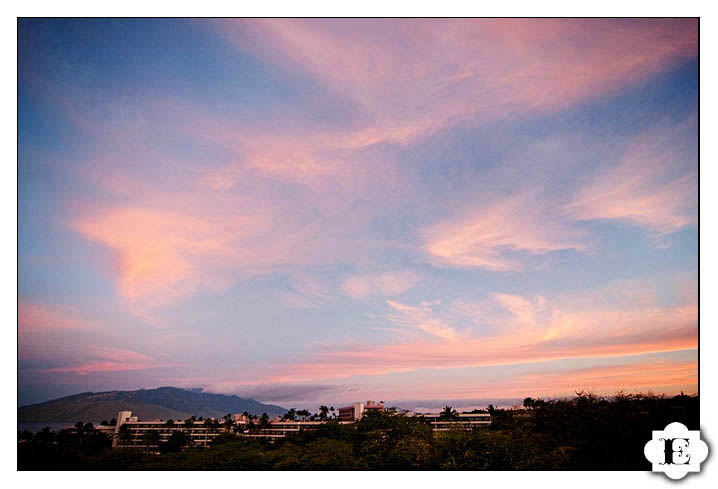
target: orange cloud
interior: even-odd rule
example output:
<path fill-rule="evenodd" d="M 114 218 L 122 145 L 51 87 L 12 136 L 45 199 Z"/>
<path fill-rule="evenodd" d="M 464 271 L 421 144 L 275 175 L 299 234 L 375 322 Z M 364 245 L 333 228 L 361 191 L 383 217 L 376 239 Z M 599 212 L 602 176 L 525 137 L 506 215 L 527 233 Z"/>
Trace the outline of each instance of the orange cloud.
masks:
<path fill-rule="evenodd" d="M 415 386 L 411 394 L 411 399 L 417 399 L 424 396 L 460 399 L 514 398 L 535 397 L 552 398 L 558 396 L 573 396 L 577 390 L 589 391 L 599 395 L 614 395 L 617 391 L 632 392 L 649 392 L 671 394 L 676 394 L 681 391 L 692 394 L 698 390 L 697 376 L 698 372 L 698 364 L 694 361 L 648 361 L 640 359 L 635 363 L 622 363 L 597 367 L 575 368 L 559 371 L 547 371 L 537 367 L 537 372 L 520 374 L 497 378 L 481 378 L 474 381 L 437 384 L 430 382 Z"/>
<path fill-rule="evenodd" d="M 199 196 L 185 194 L 173 196 L 173 200 L 165 204 L 153 202 L 145 206 L 115 207 L 78 218 L 72 223 L 73 227 L 89 239 L 107 245 L 117 253 L 118 290 L 121 295 L 133 303 L 155 306 L 165 305 L 201 289 L 219 290 L 231 284 L 238 272 L 242 277 L 266 267 L 290 262 L 297 264 L 312 262 L 312 248 L 301 246 L 311 229 L 285 228 L 285 240 L 273 239 L 272 228 L 279 223 L 271 213 L 258 205 L 246 210 L 242 201 L 219 202 L 207 196 L 216 206 L 196 208 L 194 204 Z M 239 212 L 232 212 L 235 204 Z"/>
<path fill-rule="evenodd" d="M 541 297 L 532 301 L 517 296 L 497 295 L 493 299 L 512 314 L 509 318 L 499 319 L 503 324 L 499 329 L 479 337 L 466 330 L 458 330 L 434 314 L 430 305 L 425 303 L 420 307 L 388 302 L 395 312 L 387 316 L 389 320 L 402 327 L 402 331 L 420 331 L 429 335 L 429 340 L 425 336 L 379 346 L 358 346 L 332 351 L 328 349 L 310 354 L 306 360 L 278 370 L 274 381 L 302 381 L 404 372 L 427 368 L 447 368 L 510 365 L 567 359 L 584 358 L 617 357 L 697 348 L 697 307 L 693 305 L 666 306 L 638 305 L 629 309 L 618 309 L 607 304 L 585 307 L 569 303 L 561 306 Z"/>

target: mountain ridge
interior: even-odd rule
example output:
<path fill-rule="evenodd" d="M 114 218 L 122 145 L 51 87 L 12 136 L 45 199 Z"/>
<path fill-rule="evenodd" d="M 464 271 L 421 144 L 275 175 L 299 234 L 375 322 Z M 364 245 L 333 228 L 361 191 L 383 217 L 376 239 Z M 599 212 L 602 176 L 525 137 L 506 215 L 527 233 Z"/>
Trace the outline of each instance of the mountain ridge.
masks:
<path fill-rule="evenodd" d="M 205 392 L 198 389 L 186 389 L 167 386 L 153 389 L 140 389 L 132 391 L 122 391 L 118 390 L 99 392 L 84 392 L 48 401 L 18 407 L 18 422 L 75 422 L 81 420 L 85 422 L 98 422 L 116 417 L 120 410 L 130 410 L 141 419 L 185 419 L 192 416 L 221 417 L 229 413 L 240 413 L 245 411 L 259 415 L 265 412 L 270 416 L 283 414 L 287 412 L 285 408 L 234 395 L 220 394 Z"/>

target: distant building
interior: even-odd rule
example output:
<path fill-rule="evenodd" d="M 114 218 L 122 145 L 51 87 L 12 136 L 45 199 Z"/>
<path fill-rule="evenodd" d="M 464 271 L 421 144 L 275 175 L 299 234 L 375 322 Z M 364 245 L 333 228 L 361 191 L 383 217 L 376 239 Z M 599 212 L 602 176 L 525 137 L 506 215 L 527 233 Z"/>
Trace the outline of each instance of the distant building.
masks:
<path fill-rule="evenodd" d="M 413 416 L 420 416 L 427 420 L 431 426 L 434 432 L 448 431 L 452 429 L 459 429 L 470 430 L 477 427 L 486 426 L 491 424 L 491 418 L 490 414 L 486 413 L 460 414 L 456 414 L 454 418 L 447 420 L 441 418 L 441 414 L 431 413 L 414 413 Z"/>
<path fill-rule="evenodd" d="M 221 434 L 230 431 L 240 436 L 273 440 L 302 431 L 316 429 L 327 421 L 299 421 L 283 420 L 279 417 L 266 421 L 264 425 L 258 420 L 236 413 L 232 417 L 233 425 L 227 426 L 224 422 L 210 418 L 206 420 L 178 421 L 171 423 L 163 420 L 141 421 L 129 411 L 120 411 L 115 426 L 100 426 L 96 428 L 113 438 L 112 448 L 136 448 L 151 451 L 158 451 L 160 444 L 167 441 L 174 432 L 184 432 L 194 447 L 206 448 Z M 469 430 L 477 427 L 489 425 L 492 417 L 487 413 L 458 414 L 451 419 L 441 419 L 441 414 L 425 413 L 407 413 L 406 415 L 422 417 L 429 423 L 435 433 L 457 429 Z M 352 424 L 359 420 L 368 412 L 385 410 L 384 402 L 367 401 L 367 403 L 356 403 L 339 409 L 338 422 L 343 425 Z M 149 446 L 147 432 L 157 432 L 153 442 Z"/>
<path fill-rule="evenodd" d="M 369 399 L 366 404 L 360 403 L 355 403 L 349 406 L 338 408 L 338 417 L 339 421 L 356 421 L 362 418 L 365 413 L 372 410 L 379 411 L 384 411 L 385 407 L 384 400 L 377 403 Z"/>
<path fill-rule="evenodd" d="M 186 433 L 194 447 L 207 447 L 224 429 L 221 425 L 217 427 L 212 423 L 208 423 L 204 420 L 196 420 L 187 425 L 182 421 L 177 421 L 170 424 L 164 420 L 141 421 L 129 411 L 120 411 L 117 417 L 117 423 L 113 428 L 113 448 L 139 448 L 157 450 L 160 443 L 166 442 L 173 433 L 180 431 Z M 148 446 L 145 440 L 146 432 L 157 432 L 157 442 Z"/>

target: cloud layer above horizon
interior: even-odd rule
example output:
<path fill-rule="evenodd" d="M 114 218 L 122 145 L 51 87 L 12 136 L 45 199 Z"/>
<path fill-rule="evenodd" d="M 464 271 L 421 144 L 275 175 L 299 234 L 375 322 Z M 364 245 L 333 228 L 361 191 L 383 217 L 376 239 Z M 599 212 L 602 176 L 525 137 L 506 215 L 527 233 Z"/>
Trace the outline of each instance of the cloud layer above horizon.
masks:
<path fill-rule="evenodd" d="M 697 391 L 698 59 L 696 19 L 202 19 L 40 19 L 19 21 L 19 403 L 24 404 L 74 392 L 175 385 L 252 396 L 261 400 L 306 406 L 380 398 L 388 401 L 562 396 L 583 388 L 610 394 L 616 390 Z"/>

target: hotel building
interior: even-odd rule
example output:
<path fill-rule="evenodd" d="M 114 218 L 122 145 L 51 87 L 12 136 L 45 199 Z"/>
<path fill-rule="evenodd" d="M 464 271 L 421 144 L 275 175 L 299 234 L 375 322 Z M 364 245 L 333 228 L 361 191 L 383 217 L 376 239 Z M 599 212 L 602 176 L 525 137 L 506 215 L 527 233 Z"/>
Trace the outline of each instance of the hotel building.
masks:
<path fill-rule="evenodd" d="M 327 421 L 298 421 L 284 420 L 279 417 L 268 420 L 263 427 L 258 420 L 251 420 L 247 416 L 236 414 L 232 416 L 232 425 L 228 426 L 223 422 L 212 419 L 206 420 L 180 421 L 172 423 L 161 420 L 141 421 L 129 411 L 120 411 L 117 417 L 117 424 L 113 427 L 104 427 L 103 431 L 113 438 L 113 448 L 139 448 L 151 451 L 157 451 L 161 443 L 167 442 L 174 432 L 184 432 L 193 446 L 203 448 L 209 447 L 215 439 L 223 433 L 230 432 L 240 436 L 261 439 L 274 440 L 303 431 L 316 429 Z M 491 424 L 491 417 L 488 413 L 458 414 L 450 419 L 441 419 L 441 414 L 427 413 L 407 413 L 407 416 L 423 417 L 435 432 L 444 432 L 454 429 L 470 430 Z M 384 402 L 367 401 L 367 403 L 356 403 L 339 409 L 338 423 L 343 425 L 352 424 L 361 419 L 368 411 L 385 411 Z M 148 445 L 148 432 L 157 432 L 153 442 Z"/>

